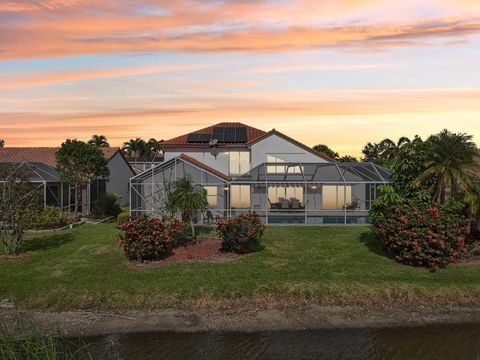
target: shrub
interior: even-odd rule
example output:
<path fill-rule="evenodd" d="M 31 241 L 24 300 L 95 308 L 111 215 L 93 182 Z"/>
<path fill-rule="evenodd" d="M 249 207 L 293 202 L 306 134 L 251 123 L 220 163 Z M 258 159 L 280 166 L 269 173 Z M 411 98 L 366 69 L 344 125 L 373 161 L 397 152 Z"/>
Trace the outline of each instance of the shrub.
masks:
<path fill-rule="evenodd" d="M 265 226 L 262 224 L 258 215 L 254 213 L 246 213 L 232 218 L 229 220 L 217 222 L 217 232 L 222 240 L 222 250 L 227 252 L 248 253 L 259 247 L 260 243 L 260 238 L 264 231 Z"/>
<path fill-rule="evenodd" d="M 383 245 L 393 256 L 394 260 L 404 264 L 429 268 L 435 270 L 457 261 L 465 252 L 465 241 L 471 231 L 468 219 L 461 214 L 459 206 L 455 204 L 444 206 L 418 201 L 409 201 L 405 200 L 395 206 L 389 207 L 384 206 L 381 215 L 378 211 L 373 218 L 376 233 L 383 241 Z"/>
<path fill-rule="evenodd" d="M 168 256 L 176 244 L 178 234 L 182 232 L 185 226 L 183 222 L 177 220 L 167 221 L 162 219 L 146 217 L 147 216 L 128 221 L 120 225 L 120 229 L 124 231 L 124 235 L 118 240 L 119 245 L 122 246 L 127 257 L 131 260 L 138 260 L 143 262 L 145 260 L 158 260 Z"/>
<path fill-rule="evenodd" d="M 34 218 L 32 222 L 32 229 L 50 229 L 57 228 L 63 226 L 67 224 L 67 220 L 66 219 L 59 208 L 54 206 L 46 206 L 39 215 Z"/>
<path fill-rule="evenodd" d="M 121 225 L 126 222 L 130 220 L 130 213 L 128 212 L 121 212 L 117 217 L 117 221 L 118 225 Z"/>
<path fill-rule="evenodd" d="M 98 200 L 93 203 L 92 207 L 91 212 L 94 217 L 101 218 L 108 216 L 111 216 L 115 217 L 122 212 L 121 208 L 117 201 L 118 201 L 118 196 L 111 193 L 107 193 L 99 198 Z"/>

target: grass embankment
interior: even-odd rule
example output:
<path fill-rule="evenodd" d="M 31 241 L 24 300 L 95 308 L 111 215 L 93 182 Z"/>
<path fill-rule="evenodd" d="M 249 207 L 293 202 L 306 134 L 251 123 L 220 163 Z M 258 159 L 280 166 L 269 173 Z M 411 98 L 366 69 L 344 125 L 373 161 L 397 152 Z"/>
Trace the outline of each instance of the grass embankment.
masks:
<path fill-rule="evenodd" d="M 70 309 L 117 309 L 124 308 L 137 309 L 170 306 L 193 305 L 209 305 L 233 302 L 245 305 L 251 302 L 269 303 L 309 301 L 327 305 L 372 305 L 425 303 L 430 304 L 480 304 L 480 264 L 456 264 L 433 274 L 424 269 L 408 267 L 393 262 L 383 253 L 379 241 L 372 237 L 368 227 L 268 227 L 263 239 L 265 250 L 231 262 L 221 263 L 176 263 L 158 267 L 136 268 L 128 263 L 116 241 L 119 232 L 113 223 L 95 225 L 85 225 L 75 229 L 47 235 L 36 235 L 27 239 L 23 249 L 33 254 L 20 260 L 0 260 L 0 299 L 7 298 L 23 307 L 61 310 Z"/>

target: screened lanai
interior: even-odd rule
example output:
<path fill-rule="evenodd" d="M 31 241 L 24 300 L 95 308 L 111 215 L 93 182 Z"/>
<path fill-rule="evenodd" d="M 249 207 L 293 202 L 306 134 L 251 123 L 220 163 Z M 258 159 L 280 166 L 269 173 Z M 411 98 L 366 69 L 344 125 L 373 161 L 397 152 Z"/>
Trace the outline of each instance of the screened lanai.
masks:
<path fill-rule="evenodd" d="M 178 158 L 176 158 L 157 166 L 131 179 L 131 208 L 132 216 L 146 215 L 161 216 L 166 215 L 165 202 L 168 189 L 175 180 L 186 177 L 206 189 L 209 206 L 206 212 L 197 216 L 199 222 L 205 224 L 213 224 L 216 220 L 228 218 L 244 212 L 256 212 L 265 224 L 368 224 L 368 213 L 371 208 L 372 202 L 376 199 L 378 186 L 389 182 L 390 174 L 383 168 L 370 163 L 263 163 L 240 176 L 232 179 L 217 173 L 213 169 Z"/>
<path fill-rule="evenodd" d="M 5 174 L 7 175 L 11 168 L 17 169 L 18 173 L 27 178 L 29 183 L 33 184 L 39 189 L 41 198 L 40 201 L 46 206 L 55 206 L 60 208 L 66 212 L 74 211 L 75 207 L 78 202 L 75 186 L 71 186 L 62 182 L 61 181 L 57 172 L 54 168 L 45 164 L 37 162 L 22 162 L 18 163 L 0 163 L 1 168 L 7 171 Z M 93 184 L 89 184 L 83 192 L 83 202 L 85 206 L 79 203 L 78 207 L 83 209 L 84 212 L 89 213 L 91 203 L 97 199 L 106 192 L 105 180 L 96 180 Z M 6 180 L 0 180 L 0 184 L 6 183 Z"/>

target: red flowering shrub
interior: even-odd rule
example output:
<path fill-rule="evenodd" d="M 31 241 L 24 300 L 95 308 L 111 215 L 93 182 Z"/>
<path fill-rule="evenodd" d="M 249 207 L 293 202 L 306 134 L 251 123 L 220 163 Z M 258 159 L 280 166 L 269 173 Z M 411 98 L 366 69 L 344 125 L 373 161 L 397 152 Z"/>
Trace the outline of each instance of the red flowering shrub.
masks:
<path fill-rule="evenodd" d="M 124 222 L 118 227 L 124 231 L 124 235 L 119 238 L 118 245 L 122 246 L 127 257 L 131 260 L 158 260 L 168 255 L 175 246 L 179 235 L 184 230 L 185 226 L 183 222 L 175 220 L 167 221 L 162 219 L 147 217 L 147 216 Z"/>
<path fill-rule="evenodd" d="M 393 256 L 395 261 L 405 264 L 429 268 L 435 270 L 454 262 L 465 253 L 465 240 L 471 232 L 468 219 L 462 215 L 455 206 L 439 206 L 419 201 L 413 202 L 403 201 L 395 206 L 383 207 L 381 212 L 377 212 L 372 217 L 376 232 L 383 241 L 384 246 Z"/>
<path fill-rule="evenodd" d="M 260 237 L 262 236 L 265 227 L 262 223 L 258 215 L 254 213 L 245 213 L 227 220 L 217 222 L 217 232 L 222 240 L 222 250 L 227 252 L 244 253 L 248 253 L 259 247 L 260 243 Z"/>

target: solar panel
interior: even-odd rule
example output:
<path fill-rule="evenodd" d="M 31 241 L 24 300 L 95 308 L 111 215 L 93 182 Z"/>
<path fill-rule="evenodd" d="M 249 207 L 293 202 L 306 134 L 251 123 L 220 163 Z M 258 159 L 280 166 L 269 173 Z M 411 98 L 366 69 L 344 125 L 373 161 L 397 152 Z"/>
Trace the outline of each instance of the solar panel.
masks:
<path fill-rule="evenodd" d="M 192 134 L 188 134 L 187 138 L 187 142 L 198 142 L 199 134 L 191 133 Z"/>
<path fill-rule="evenodd" d="M 247 140 L 247 128 L 227 127 L 214 127 L 212 133 L 212 139 L 218 139 L 219 142 L 224 143 L 245 143 Z"/>

